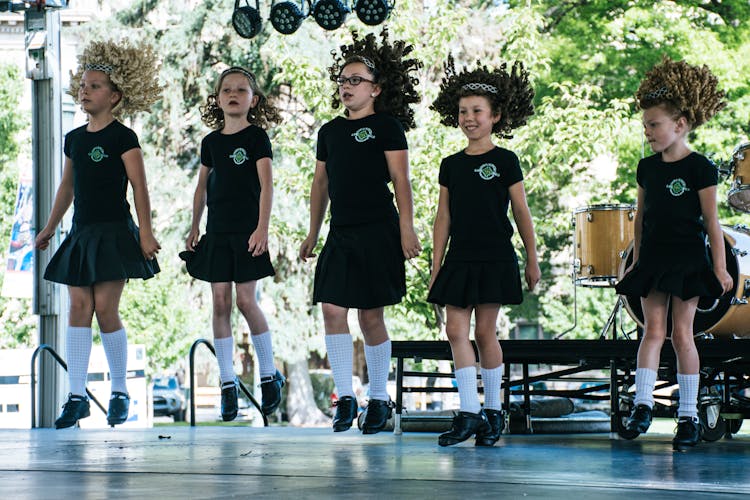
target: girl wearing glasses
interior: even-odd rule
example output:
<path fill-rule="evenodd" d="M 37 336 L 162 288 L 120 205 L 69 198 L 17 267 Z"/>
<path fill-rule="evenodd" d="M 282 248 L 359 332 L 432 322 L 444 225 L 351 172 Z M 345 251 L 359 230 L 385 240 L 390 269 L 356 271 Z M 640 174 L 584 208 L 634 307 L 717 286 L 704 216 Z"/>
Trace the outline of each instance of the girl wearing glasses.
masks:
<path fill-rule="evenodd" d="M 440 93 L 431 108 L 440 114 L 443 125 L 461 128 L 468 141 L 466 148 L 442 160 L 439 173 L 440 193 L 433 237 L 433 270 L 428 301 L 446 306 L 446 332 L 452 349 L 455 376 L 459 392 L 460 410 L 454 418 L 451 430 L 439 436 L 440 446 L 454 445 L 476 435 L 476 446 L 493 446 L 498 440 L 505 424 L 500 395 L 503 366 L 503 354 L 497 338 L 497 316 L 501 305 L 520 304 L 522 300 L 521 279 L 516 253 L 511 242 L 513 229 L 507 215 L 509 203 L 526 252 L 525 281 L 530 292 L 540 279 L 533 224 L 526 198 L 519 158 L 511 151 L 494 145 L 492 137 L 510 138 L 512 130 L 525 124 L 527 117 L 533 114 L 533 90 L 528 80 L 528 74 L 521 63 L 516 62 L 509 73 L 505 64 L 494 70 L 483 66 L 471 71 L 456 72 L 453 59 L 448 57 Z M 478 347 L 484 396 L 484 408 L 480 407 L 474 351 L 469 337 L 472 311 L 475 317 L 475 340 Z"/>
<path fill-rule="evenodd" d="M 402 41 L 389 42 L 387 30 L 383 30 L 380 43 L 372 33 L 360 39 L 355 32 L 353 43 L 343 46 L 328 69 L 331 79 L 338 87 L 331 97 L 334 109 L 343 104 L 345 114 L 323 125 L 319 131 L 315 171 L 310 196 L 310 231 L 300 247 L 300 259 L 313 257 L 322 223 L 330 199 L 331 211 L 330 229 L 317 263 L 314 281 L 313 302 L 322 304 L 328 356 L 338 394 L 337 409 L 333 422 L 333 432 L 347 431 L 357 416 L 358 404 L 352 387 L 353 347 L 347 316 L 349 308 L 357 308 L 360 327 L 364 337 L 370 387 L 370 397 L 361 429 L 366 435 L 382 431 L 391 413 L 392 404 L 385 389 L 390 365 L 391 347 L 383 316 L 384 306 L 398 303 L 406 293 L 404 261 L 418 255 L 422 248 L 413 227 L 412 192 L 409 177 L 407 143 L 404 131 L 415 126 L 411 105 L 421 100 L 415 88 L 419 81 L 410 75 L 422 65 L 417 60 L 408 58 L 413 49 Z M 393 183 L 397 211 L 394 205 L 389 183 Z"/>

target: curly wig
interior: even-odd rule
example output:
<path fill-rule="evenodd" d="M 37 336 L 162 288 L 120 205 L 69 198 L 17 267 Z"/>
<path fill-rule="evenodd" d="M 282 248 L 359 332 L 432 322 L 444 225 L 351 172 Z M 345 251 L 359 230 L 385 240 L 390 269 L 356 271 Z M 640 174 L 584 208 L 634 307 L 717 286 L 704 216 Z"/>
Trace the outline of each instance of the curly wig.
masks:
<path fill-rule="evenodd" d="M 441 83 L 439 94 L 430 107 L 441 116 L 441 123 L 447 126 L 458 127 L 458 107 L 460 98 L 470 96 L 484 96 L 489 100 L 493 113 L 501 118 L 494 124 L 491 132 L 502 138 L 512 138 L 511 130 L 526 124 L 526 119 L 534 113 L 533 100 L 535 93 L 529 81 L 529 75 L 521 62 L 515 61 L 509 73 L 505 62 L 499 68 L 491 69 L 477 61 L 477 68 L 470 71 L 465 66 L 461 72 L 456 72 L 454 58 L 450 54 L 444 66 L 445 75 Z"/>
<path fill-rule="evenodd" d="M 656 65 L 647 73 L 636 94 L 636 98 L 641 109 L 646 109 L 659 105 L 665 105 L 679 116 L 684 116 L 692 129 L 696 128 L 706 122 L 718 112 L 726 106 L 725 95 L 724 91 L 718 89 L 718 80 L 706 65 L 700 66 L 694 66 L 683 61 L 675 62 L 665 55 L 662 62 Z"/>
<path fill-rule="evenodd" d="M 254 95 L 258 97 L 258 101 L 256 105 L 250 108 L 247 115 L 247 119 L 250 123 L 266 129 L 272 124 L 276 124 L 281 122 L 281 117 L 279 111 L 275 106 L 271 104 L 268 98 L 260 87 L 254 74 L 244 68 L 235 66 L 224 70 L 220 75 L 218 79 L 213 93 L 208 96 L 205 105 L 200 107 L 202 121 L 208 126 L 214 129 L 222 129 L 225 124 L 223 111 L 219 106 L 217 100 L 224 78 L 231 74 L 240 74 L 246 77 Z"/>
<path fill-rule="evenodd" d="M 356 31 L 353 35 L 353 43 L 340 46 L 340 54 L 332 50 L 333 63 L 328 69 L 331 81 L 335 82 L 346 65 L 359 61 L 366 65 L 374 80 L 381 90 L 374 103 L 376 112 L 384 112 L 392 115 L 400 121 L 406 131 L 415 127 L 414 112 L 409 106 L 419 102 L 421 98 L 416 88 L 420 80 L 411 74 L 423 66 L 417 59 L 407 57 L 415 48 L 400 39 L 390 43 L 388 39 L 388 32 L 385 27 L 380 34 L 381 40 L 379 45 L 375 35 L 371 33 L 361 39 Z M 332 93 L 332 108 L 337 109 L 341 104 L 338 88 Z"/>
<path fill-rule="evenodd" d="M 98 70 L 107 74 L 114 90 L 122 93 L 122 98 L 111 111 L 116 117 L 131 116 L 143 111 L 148 111 L 153 103 L 160 99 L 161 88 L 157 81 L 160 64 L 153 48 L 145 42 L 133 43 L 126 41 L 117 42 L 113 40 L 91 42 L 78 58 L 78 69 L 70 74 L 70 87 L 68 92 L 78 104 L 78 93 L 83 73 L 88 70 Z"/>

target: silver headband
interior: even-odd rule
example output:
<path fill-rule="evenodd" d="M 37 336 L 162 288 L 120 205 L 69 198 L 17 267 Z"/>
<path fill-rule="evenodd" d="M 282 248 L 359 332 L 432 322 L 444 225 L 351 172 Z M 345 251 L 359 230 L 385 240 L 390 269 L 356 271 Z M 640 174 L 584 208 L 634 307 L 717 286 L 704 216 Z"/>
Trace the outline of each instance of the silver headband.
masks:
<path fill-rule="evenodd" d="M 658 89 L 648 93 L 643 96 L 642 100 L 653 100 L 667 96 L 671 94 L 669 90 L 666 86 L 663 86 Z"/>
<path fill-rule="evenodd" d="M 481 90 L 489 93 L 498 94 L 498 89 L 494 86 L 488 84 L 475 82 L 471 82 L 463 85 L 461 89 L 473 91 Z"/>
<path fill-rule="evenodd" d="M 105 73 L 109 75 L 113 72 L 113 66 L 107 64 L 101 63 L 91 63 L 83 65 L 86 71 L 100 71 Z"/>
<path fill-rule="evenodd" d="M 220 81 L 227 75 L 233 73 L 239 73 L 247 77 L 251 82 L 255 83 L 256 81 L 255 76 L 251 73 L 243 68 L 239 67 L 230 67 L 222 72 L 220 76 Z"/>
<path fill-rule="evenodd" d="M 375 70 L 375 66 L 374 62 L 370 59 L 366 57 L 360 55 L 356 55 L 348 59 L 348 62 L 354 62 L 356 61 L 361 62 L 367 66 L 370 70 Z"/>

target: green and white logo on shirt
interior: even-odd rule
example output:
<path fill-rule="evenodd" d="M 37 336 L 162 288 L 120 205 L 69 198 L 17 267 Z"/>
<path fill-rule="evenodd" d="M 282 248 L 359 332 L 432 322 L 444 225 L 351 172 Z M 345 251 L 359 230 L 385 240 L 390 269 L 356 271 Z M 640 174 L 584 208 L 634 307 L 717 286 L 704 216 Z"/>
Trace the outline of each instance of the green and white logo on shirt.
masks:
<path fill-rule="evenodd" d="M 496 177 L 500 177 L 500 175 L 497 171 L 497 169 L 495 165 L 491 163 L 485 163 L 473 171 L 478 173 L 480 177 L 484 180 L 490 180 Z"/>
<path fill-rule="evenodd" d="M 370 139 L 374 139 L 375 137 L 371 128 L 367 127 L 363 127 L 358 129 L 355 133 L 351 134 L 357 142 L 361 143 L 365 142 Z"/>
<path fill-rule="evenodd" d="M 686 192 L 691 190 L 687 186 L 686 182 L 682 178 L 678 178 L 673 180 L 665 187 L 667 187 L 671 195 L 676 197 L 680 196 Z"/>
<path fill-rule="evenodd" d="M 233 160 L 236 165 L 240 165 L 244 163 L 248 158 L 247 151 L 243 148 L 238 148 L 228 157 Z"/>
<path fill-rule="evenodd" d="M 103 148 L 99 146 L 95 146 L 88 155 L 91 159 L 93 161 L 97 163 L 108 157 L 109 156 L 105 153 Z"/>

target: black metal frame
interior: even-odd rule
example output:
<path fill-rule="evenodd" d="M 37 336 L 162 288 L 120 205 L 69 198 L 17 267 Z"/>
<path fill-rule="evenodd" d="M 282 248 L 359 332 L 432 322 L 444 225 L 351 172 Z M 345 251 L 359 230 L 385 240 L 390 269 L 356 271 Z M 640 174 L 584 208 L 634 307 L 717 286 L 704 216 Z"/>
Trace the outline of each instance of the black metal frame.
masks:
<path fill-rule="evenodd" d="M 190 426 L 195 427 L 195 383 L 194 364 L 195 352 L 198 345 L 202 344 L 206 345 L 212 354 L 216 356 L 215 349 L 211 342 L 205 339 L 197 339 L 190 348 L 189 357 L 190 394 L 189 396 L 190 404 Z M 267 417 L 262 411 L 260 405 L 243 383 L 239 379 L 238 382 L 240 389 L 243 393 L 251 402 L 262 416 L 265 427 L 269 425 Z"/>
<path fill-rule="evenodd" d="M 34 351 L 31 358 L 31 374 L 30 378 L 31 398 L 31 428 L 33 429 L 37 427 L 36 422 L 36 361 L 39 354 L 44 351 L 48 352 L 61 367 L 67 372 L 67 364 L 56 352 L 52 347 L 47 344 L 40 344 Z M 86 393 L 89 399 L 95 403 L 106 416 L 107 410 L 102 406 L 91 392 L 86 387 Z"/>
<path fill-rule="evenodd" d="M 620 433 L 629 408 L 621 408 L 623 400 L 627 401 L 628 395 L 621 389 L 633 383 L 639 340 L 600 339 L 598 340 L 500 340 L 504 355 L 505 369 L 502 385 L 506 407 L 508 408 L 511 394 L 523 396 L 522 410 L 526 421 L 525 432 L 531 432 L 531 397 L 545 395 L 610 401 L 611 432 Z M 750 386 L 750 339 L 697 339 L 696 344 L 701 360 L 701 387 L 721 386 L 721 418 L 737 420 L 750 417 L 750 400 L 746 401 L 735 392 Z M 396 416 L 394 431 L 399 434 L 401 420 L 410 418 L 403 416 L 403 393 L 455 392 L 455 388 L 446 388 L 403 386 L 403 376 L 453 376 L 449 374 L 439 374 L 404 370 L 404 360 L 410 358 L 418 362 L 424 359 L 452 360 L 450 345 L 447 341 L 392 341 L 392 355 L 396 361 Z M 609 380 L 603 379 L 601 384 L 577 390 L 532 390 L 531 385 L 538 381 L 561 380 L 582 380 L 568 377 L 590 370 L 609 370 Z M 667 341 L 661 350 L 660 380 L 664 381 L 657 388 L 669 387 L 675 383 L 676 359 L 672 346 Z M 656 405 L 655 416 L 674 416 L 671 398 L 668 404 L 660 403 Z M 571 366 L 564 369 L 552 369 L 543 373 L 531 375 L 529 369 L 530 365 Z M 511 365 L 522 365 L 522 378 L 512 380 L 510 376 Z M 517 386 L 522 386 L 523 390 L 510 390 Z M 601 390 L 609 390 L 609 395 L 601 394 Z M 727 429 L 726 435 L 730 435 L 731 425 Z"/>

